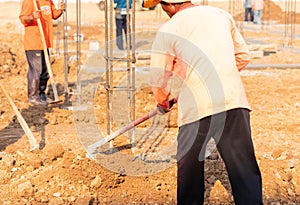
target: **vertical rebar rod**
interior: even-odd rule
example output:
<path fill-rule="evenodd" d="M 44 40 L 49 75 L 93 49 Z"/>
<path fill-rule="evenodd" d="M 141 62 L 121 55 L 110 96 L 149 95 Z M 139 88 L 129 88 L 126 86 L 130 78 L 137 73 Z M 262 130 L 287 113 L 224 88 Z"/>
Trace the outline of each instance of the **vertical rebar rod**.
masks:
<path fill-rule="evenodd" d="M 288 46 L 287 45 L 287 41 L 288 31 L 289 23 L 288 19 L 289 11 L 289 0 L 285 0 L 285 22 L 284 29 L 285 27 L 284 34 L 284 47 Z"/>
<path fill-rule="evenodd" d="M 296 24 L 296 10 L 297 12 L 296 8 L 297 10 L 296 6 L 297 8 L 296 4 L 297 6 L 297 2 L 298 1 L 294 0 L 294 5 L 293 20 L 293 24 L 292 35 L 293 33 L 292 42 L 292 47 L 293 45 L 293 41 L 294 43 L 296 28 L 295 30 Z"/>
<path fill-rule="evenodd" d="M 131 95 L 130 86 L 131 88 L 131 71 L 130 52 L 130 43 L 131 39 L 130 18 L 130 0 L 126 0 L 126 29 L 127 31 L 125 35 L 126 35 L 126 68 L 127 86 L 127 95 L 128 117 L 128 123 L 132 120 L 131 117 Z M 133 131 L 131 130 L 129 130 L 128 134 L 133 140 Z M 132 0 L 134 1 L 136 0 Z"/>
<path fill-rule="evenodd" d="M 131 102 L 131 115 L 132 121 L 135 121 L 135 83 L 135 65 L 136 61 L 135 50 L 135 20 L 136 4 L 135 0 L 132 1 L 134 1 L 133 4 L 131 20 L 132 24 L 132 36 L 131 34 L 132 40 L 131 38 L 132 46 L 132 58 L 131 77 L 132 81 L 131 88 L 131 97 L 132 95 Z M 133 129 L 132 140 L 132 145 L 133 151 L 131 152 L 134 152 L 135 142 L 135 128 Z"/>
<path fill-rule="evenodd" d="M 296 0 L 286 0 L 285 3 L 285 16 L 284 37 L 284 41 L 283 46 L 286 47 L 292 47 L 295 35 L 296 14 Z"/>
<path fill-rule="evenodd" d="M 108 47 L 108 42 L 109 44 L 108 38 L 109 40 L 108 33 L 108 1 L 110 0 L 105 0 L 104 12 L 105 20 L 105 55 L 106 65 L 105 63 L 106 69 L 105 87 L 106 91 L 106 120 L 107 126 L 106 126 L 108 136 L 110 133 L 110 128 L 111 130 L 110 123 L 110 106 L 109 84 L 109 61 L 108 54 L 109 56 Z"/>
<path fill-rule="evenodd" d="M 288 1 L 290 2 L 289 7 L 289 16 L 288 14 L 289 22 L 289 29 L 288 34 L 289 32 L 288 40 L 288 44 L 289 48 L 291 46 L 291 42 L 292 38 L 291 39 L 292 35 L 292 31 L 291 33 L 292 29 L 292 15 L 293 11 L 292 9 L 293 3 L 292 5 L 292 0 Z"/>
<path fill-rule="evenodd" d="M 296 16 L 296 0 L 292 0 L 291 5 L 291 11 L 290 16 L 291 14 L 290 23 L 291 21 L 290 36 L 290 42 L 289 46 L 291 46 L 292 48 L 294 41 L 295 36 L 295 32 Z"/>
<path fill-rule="evenodd" d="M 58 23 L 57 26 L 57 31 L 55 32 L 56 38 L 56 45 L 55 54 L 55 58 L 58 58 L 60 54 L 59 55 L 60 51 L 59 52 L 60 48 L 60 32 L 59 28 L 60 30 L 59 25 L 61 23 Z"/>
<path fill-rule="evenodd" d="M 270 0 L 266 0 L 266 4 L 265 9 L 266 7 L 266 13 L 265 11 L 266 15 L 266 19 L 267 25 L 266 23 L 268 29 L 270 18 L 270 14 L 271 16 L 270 11 Z"/>
<path fill-rule="evenodd" d="M 63 33 L 64 51 L 64 66 L 65 84 L 65 99 L 64 103 L 67 104 L 69 101 L 69 97 L 68 80 L 68 76 L 69 72 L 68 65 L 68 36 L 67 19 L 67 0 L 65 0 L 65 11 L 63 15 Z"/>
<path fill-rule="evenodd" d="M 57 25 L 56 27 L 57 29 L 55 33 L 56 37 L 56 45 L 55 54 L 55 58 L 58 58 L 60 54 L 59 49 L 60 51 L 60 29 L 59 24 L 60 26 L 60 20 L 57 20 Z M 58 0 L 57 3 L 56 8 L 59 8 L 60 4 L 60 0 Z"/>
<path fill-rule="evenodd" d="M 81 101 L 81 95 L 80 97 L 81 91 L 81 86 L 79 83 L 80 64 L 81 56 L 81 36 L 82 38 L 81 29 L 81 0 L 76 0 L 76 39 L 76 58 L 77 62 L 76 67 L 76 78 L 77 76 L 76 83 L 76 89 L 78 94 L 79 92 L 78 99 L 80 103 Z"/>
<path fill-rule="evenodd" d="M 113 9 L 114 4 L 113 0 L 110 0 L 109 17 L 109 59 L 108 57 L 109 61 L 109 108 L 110 112 L 109 117 L 110 118 L 109 123 L 110 123 L 109 126 L 110 129 L 108 134 L 110 134 L 112 129 L 112 121 L 113 119 L 111 109 L 112 111 L 112 99 L 113 89 L 112 91 L 113 85 L 113 17 L 114 7 Z M 111 141 L 110 144 L 110 148 L 114 147 L 113 146 L 113 141 Z"/>

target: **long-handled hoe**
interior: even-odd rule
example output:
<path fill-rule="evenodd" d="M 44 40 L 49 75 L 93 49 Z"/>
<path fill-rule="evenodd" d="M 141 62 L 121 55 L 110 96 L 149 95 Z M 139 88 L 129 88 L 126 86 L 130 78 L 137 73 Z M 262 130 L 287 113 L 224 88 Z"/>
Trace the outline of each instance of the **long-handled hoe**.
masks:
<path fill-rule="evenodd" d="M 31 149 L 29 150 L 33 151 L 38 148 L 39 148 L 39 145 L 33 134 L 30 129 L 26 122 L 20 113 L 12 100 L 1 83 L 0 82 L 0 86 L 2 91 L 12 107 L 13 110 L 16 115 L 19 122 L 25 133 L 29 140 L 31 147 Z"/>
<path fill-rule="evenodd" d="M 89 157 L 94 158 L 97 153 L 97 148 L 102 146 L 108 142 L 114 139 L 122 134 L 126 132 L 145 121 L 153 117 L 159 113 L 159 108 L 156 108 L 147 113 L 147 114 L 136 120 L 119 129 L 111 134 L 103 138 L 99 141 L 92 144 L 87 147 L 87 153 Z M 169 100 L 169 107 L 171 108 L 177 101 L 177 99 L 176 98 Z"/>
<path fill-rule="evenodd" d="M 43 48 L 45 59 L 45 60 L 51 83 L 52 88 L 54 95 L 54 101 L 50 103 L 58 103 L 62 101 L 63 100 L 59 100 L 58 95 L 57 89 L 56 86 L 54 79 L 49 56 L 45 39 L 44 30 L 43 32 L 42 24 L 40 18 L 38 18 L 37 21 L 40 32 L 41 37 L 43 45 L 44 50 Z M 36 0 L 33 0 L 33 5 L 34 3 L 35 10 L 39 10 L 38 9 L 37 5 Z"/>

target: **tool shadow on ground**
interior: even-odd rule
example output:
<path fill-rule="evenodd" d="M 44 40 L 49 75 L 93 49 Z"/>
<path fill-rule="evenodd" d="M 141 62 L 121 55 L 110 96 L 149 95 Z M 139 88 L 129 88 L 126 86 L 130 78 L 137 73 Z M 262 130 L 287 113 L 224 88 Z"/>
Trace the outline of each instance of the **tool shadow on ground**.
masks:
<path fill-rule="evenodd" d="M 43 149 L 46 145 L 45 132 L 45 128 L 50 122 L 46 117 L 46 113 L 50 113 L 53 112 L 53 108 L 59 107 L 59 104 L 52 104 L 47 106 L 39 105 L 31 105 L 27 108 L 21 110 L 21 114 L 30 129 L 33 130 L 35 137 L 38 141 L 39 145 L 39 149 Z M 11 120 L 9 124 L 0 130 L 0 151 L 4 151 L 9 145 L 14 144 L 20 140 L 24 137 L 26 138 L 25 133 L 20 124 L 18 120 L 16 115 L 14 115 Z M 30 144 L 28 141 L 28 147 Z M 41 137 L 37 137 L 37 135 L 40 136 Z"/>

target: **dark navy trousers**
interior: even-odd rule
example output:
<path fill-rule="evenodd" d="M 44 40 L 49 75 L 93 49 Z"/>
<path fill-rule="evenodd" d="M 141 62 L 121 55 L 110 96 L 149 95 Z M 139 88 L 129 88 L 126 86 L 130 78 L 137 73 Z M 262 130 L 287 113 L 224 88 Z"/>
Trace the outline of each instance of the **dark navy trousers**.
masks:
<path fill-rule="evenodd" d="M 262 185 L 261 174 L 256 159 L 251 135 L 250 122 L 250 112 L 246 109 L 238 108 L 207 117 L 189 124 L 184 125 L 179 128 L 179 132 L 177 138 L 178 143 L 177 154 L 178 177 L 177 180 L 177 200 L 179 205 L 194 205 L 203 204 L 204 200 L 204 171 L 205 147 L 210 138 L 214 138 L 217 149 L 225 164 L 232 189 L 234 200 L 236 205 L 258 205 L 263 204 L 262 195 Z"/>
<path fill-rule="evenodd" d="M 116 23 L 116 42 L 118 49 L 123 50 L 125 49 L 123 44 L 127 45 L 127 25 L 126 16 L 128 15 L 121 15 L 121 18 L 117 18 L 115 19 Z M 125 34 L 125 38 L 126 42 L 124 44 L 123 42 L 123 37 Z M 131 47 L 131 37 L 130 40 L 130 49 Z M 124 30 L 124 34 L 123 32 Z"/>
<path fill-rule="evenodd" d="M 27 50 L 26 53 L 25 51 L 28 64 L 27 80 L 28 82 L 28 97 L 31 98 L 35 97 L 37 98 L 41 94 L 45 94 L 45 91 L 47 87 L 47 81 L 48 83 L 49 75 L 47 69 L 44 52 L 43 50 Z M 49 51 L 47 51 L 48 53 L 49 55 Z"/>

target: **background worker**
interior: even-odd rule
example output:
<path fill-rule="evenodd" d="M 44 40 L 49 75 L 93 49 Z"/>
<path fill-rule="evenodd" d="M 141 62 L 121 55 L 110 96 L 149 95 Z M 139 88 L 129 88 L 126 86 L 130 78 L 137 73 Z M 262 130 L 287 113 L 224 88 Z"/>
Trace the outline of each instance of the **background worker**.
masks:
<path fill-rule="evenodd" d="M 45 105 L 51 102 L 52 100 L 46 96 L 45 91 L 47 87 L 47 84 L 49 77 L 45 60 L 44 49 L 43 42 L 42 44 L 41 34 L 38 26 L 37 19 L 40 18 L 45 38 L 47 49 L 51 48 L 53 45 L 53 28 L 52 19 L 56 19 L 60 17 L 63 13 L 65 6 L 64 2 L 60 2 L 60 9 L 56 9 L 54 4 L 53 4 L 52 0 L 36 0 L 37 4 L 38 10 L 35 9 L 33 2 L 35 0 L 23 0 L 22 7 L 20 13 L 19 18 L 25 29 L 24 40 L 24 47 L 27 60 L 29 66 L 27 75 L 28 87 L 28 102 L 35 105 Z"/>
<path fill-rule="evenodd" d="M 159 109 L 164 113 L 169 111 L 169 97 L 178 96 L 178 123 L 179 129 L 177 137 L 177 201 L 179 205 L 204 204 L 204 170 L 205 148 L 211 137 L 215 140 L 217 148 L 226 166 L 233 193 L 235 204 L 240 205 L 257 205 L 262 204 L 262 187 L 261 174 L 255 156 L 250 127 L 250 109 L 239 72 L 249 63 L 250 59 L 247 46 L 236 26 L 232 16 L 224 10 L 208 6 L 195 6 L 188 0 L 165 0 L 160 2 L 162 8 L 171 19 L 160 27 L 153 42 L 151 54 L 150 79 L 150 84 Z"/>
<path fill-rule="evenodd" d="M 115 15 L 116 27 L 116 42 L 118 49 L 123 50 L 124 50 L 123 41 L 123 31 L 124 31 L 126 42 L 127 44 L 127 17 L 126 4 L 126 0 L 114 0 L 114 3 L 116 3 Z M 132 0 L 129 0 L 129 7 L 130 11 L 129 12 L 131 11 L 132 4 Z M 129 39 L 130 43 L 130 49 L 131 47 L 131 39 Z M 129 20 L 130 18 L 130 12 L 129 15 Z M 128 32 L 130 33 L 131 31 L 129 30 Z"/>
<path fill-rule="evenodd" d="M 254 13 L 254 23 L 259 25 L 263 25 L 262 24 L 261 20 L 264 6 L 264 0 L 252 0 L 252 10 Z"/>
<path fill-rule="evenodd" d="M 254 12 L 252 10 L 252 0 L 245 0 L 244 3 L 245 12 L 244 21 L 247 22 L 248 22 L 248 18 L 250 15 L 250 22 L 253 22 L 254 20 Z"/>

